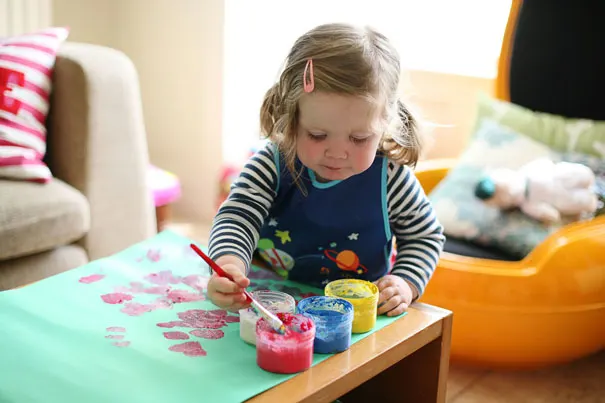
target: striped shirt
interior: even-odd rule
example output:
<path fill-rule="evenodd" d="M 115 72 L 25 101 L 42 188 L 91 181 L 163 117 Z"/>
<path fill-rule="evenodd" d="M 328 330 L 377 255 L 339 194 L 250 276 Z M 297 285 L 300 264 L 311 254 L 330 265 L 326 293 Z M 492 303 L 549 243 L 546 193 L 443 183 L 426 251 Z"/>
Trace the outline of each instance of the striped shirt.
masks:
<path fill-rule="evenodd" d="M 436 267 L 445 239 L 442 226 L 438 221 L 431 205 L 420 184 L 410 168 L 389 161 L 387 172 L 387 200 L 390 227 L 396 241 L 397 248 L 396 259 L 390 274 L 397 275 L 415 285 L 418 291 L 418 296 L 422 294 Z M 269 143 L 266 147 L 258 151 L 248 162 L 232 185 L 230 195 L 220 208 L 214 220 L 209 241 L 209 254 L 214 260 L 223 255 L 236 255 L 249 265 L 259 238 L 259 232 L 267 217 L 277 194 L 278 182 L 278 168 L 275 164 L 274 147 Z"/>

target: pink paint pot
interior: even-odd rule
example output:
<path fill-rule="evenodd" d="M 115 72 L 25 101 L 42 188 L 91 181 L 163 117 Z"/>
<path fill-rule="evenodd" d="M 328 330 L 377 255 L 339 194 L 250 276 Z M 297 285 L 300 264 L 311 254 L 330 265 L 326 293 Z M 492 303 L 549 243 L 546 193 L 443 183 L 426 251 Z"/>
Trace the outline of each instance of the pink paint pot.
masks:
<path fill-rule="evenodd" d="M 315 334 L 315 324 L 311 319 L 300 314 L 278 313 L 277 315 L 283 322 L 287 329 L 285 334 L 281 334 L 272 329 L 268 322 L 263 317 L 258 321 L 256 327 L 256 339 L 257 365 L 264 370 L 273 373 L 290 374 L 304 371 L 311 367 L 313 360 L 313 350 Z"/>
<path fill-rule="evenodd" d="M 263 306 L 273 313 L 295 313 L 296 305 L 295 299 L 289 294 L 277 291 L 269 290 L 257 290 L 251 293 L 255 299 Z M 251 307 L 239 310 L 240 320 L 240 338 L 251 345 L 256 345 L 256 325 L 261 316 Z"/>

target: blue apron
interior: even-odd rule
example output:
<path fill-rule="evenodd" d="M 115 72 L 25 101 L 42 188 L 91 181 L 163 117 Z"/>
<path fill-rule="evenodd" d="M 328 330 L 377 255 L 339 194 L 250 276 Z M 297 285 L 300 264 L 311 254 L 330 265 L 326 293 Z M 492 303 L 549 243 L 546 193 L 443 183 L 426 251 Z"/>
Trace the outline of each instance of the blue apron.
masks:
<path fill-rule="evenodd" d="M 390 257 L 393 243 L 388 217 L 386 194 L 387 159 L 378 155 L 369 169 L 344 181 L 318 182 L 313 172 L 304 166 L 300 180 L 308 194 L 303 194 L 276 151 L 276 165 L 278 169 L 278 186 L 276 199 L 261 229 L 257 252 L 274 270 L 291 280 L 322 288 L 330 281 L 343 278 L 354 278 L 374 281 L 385 275 L 390 270 Z M 303 166 L 297 160 L 297 170 Z"/>

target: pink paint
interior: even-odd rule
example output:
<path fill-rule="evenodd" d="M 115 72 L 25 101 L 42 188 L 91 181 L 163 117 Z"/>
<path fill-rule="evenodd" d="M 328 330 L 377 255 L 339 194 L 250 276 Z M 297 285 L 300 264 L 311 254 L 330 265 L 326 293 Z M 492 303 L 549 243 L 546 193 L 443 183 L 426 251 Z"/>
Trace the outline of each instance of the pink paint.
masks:
<path fill-rule="evenodd" d="M 164 297 L 158 297 L 157 299 L 153 301 L 153 303 L 149 304 L 153 306 L 153 310 L 162 309 L 172 309 L 173 305 L 171 301 Z"/>
<path fill-rule="evenodd" d="M 124 327 L 120 327 L 115 326 L 111 327 L 107 327 L 106 330 L 108 332 L 126 332 L 126 329 Z"/>
<path fill-rule="evenodd" d="M 205 300 L 205 295 L 192 293 L 186 290 L 173 290 L 167 293 L 168 299 L 174 303 L 182 303 L 198 301 Z"/>
<path fill-rule="evenodd" d="M 183 327 L 187 327 L 183 325 L 186 323 L 182 321 L 169 321 L 171 322 L 158 323 L 157 326 L 159 327 L 166 328 Z"/>
<path fill-rule="evenodd" d="M 227 316 L 225 319 L 227 323 L 233 323 L 240 322 L 240 317 L 238 316 Z"/>
<path fill-rule="evenodd" d="M 202 347 L 199 342 L 195 341 L 187 342 L 171 346 L 169 349 L 170 351 L 183 353 L 185 355 L 191 357 L 206 356 L 207 354 L 205 350 Z"/>
<path fill-rule="evenodd" d="M 109 334 L 111 335 L 106 335 L 105 338 L 110 339 L 119 340 L 123 340 L 125 336 L 117 334 L 118 335 Z"/>
<path fill-rule="evenodd" d="M 196 329 L 191 331 L 190 330 L 190 334 L 197 337 L 201 338 L 210 339 L 219 339 L 224 337 L 224 333 L 222 330 L 214 329 Z"/>
<path fill-rule="evenodd" d="M 187 276 L 182 278 L 181 281 L 184 284 L 198 291 L 203 291 L 206 287 L 207 289 L 208 278 L 200 275 L 189 275 Z M 187 249 L 191 250 L 189 247 Z"/>
<path fill-rule="evenodd" d="M 131 292 L 136 293 L 141 293 L 143 292 L 145 288 L 145 284 L 141 282 L 130 282 L 129 284 Z"/>
<path fill-rule="evenodd" d="M 168 270 L 164 270 L 157 273 L 152 273 L 144 277 L 145 280 L 154 284 L 164 286 L 170 284 L 177 284 L 181 281 L 180 277 L 176 277 L 172 275 L 172 272 Z"/>
<path fill-rule="evenodd" d="M 198 309 L 194 309 L 178 313 L 177 316 L 189 326 L 186 327 L 199 328 L 204 328 L 217 329 L 226 325 L 227 310 L 215 310 L 209 311 Z"/>
<path fill-rule="evenodd" d="M 189 335 L 187 333 L 179 331 L 173 331 L 169 332 L 164 332 L 163 334 L 166 339 L 175 340 L 180 340 L 189 339 Z"/>
<path fill-rule="evenodd" d="M 161 260 L 161 255 L 160 250 L 149 249 L 146 256 L 146 258 L 154 262 L 157 262 Z"/>
<path fill-rule="evenodd" d="M 161 286 L 145 287 L 145 284 L 138 282 L 132 282 L 127 286 L 119 286 L 114 288 L 114 292 L 123 293 L 132 293 L 136 294 L 139 293 L 161 295 L 165 295 L 173 289 L 169 286 Z"/>
<path fill-rule="evenodd" d="M 109 294 L 105 294 L 101 296 L 102 300 L 107 303 L 110 304 L 121 304 L 126 301 L 130 301 L 134 298 L 130 295 L 125 293 L 111 293 Z"/>
<path fill-rule="evenodd" d="M 145 313 L 150 312 L 156 309 L 155 305 L 149 304 L 143 304 L 132 302 L 133 303 L 128 303 L 124 305 L 124 306 L 120 311 L 130 316 L 139 316 Z"/>
<path fill-rule="evenodd" d="M 145 288 L 141 290 L 143 293 L 150 294 L 164 295 L 170 292 L 171 291 L 171 287 L 167 286 L 156 286 L 158 287 L 153 287 Z"/>
<path fill-rule="evenodd" d="M 155 311 L 159 309 L 172 309 L 172 302 L 164 297 L 159 297 L 151 303 L 145 304 L 135 302 L 131 302 L 124 304 L 124 306 L 120 311 L 130 316 L 140 316 L 146 313 Z"/>
<path fill-rule="evenodd" d="M 117 342 L 111 343 L 115 346 L 120 347 L 127 347 L 132 343 L 129 341 L 123 341 L 119 342 Z"/>
<path fill-rule="evenodd" d="M 79 280 L 80 283 L 89 284 L 99 281 L 105 277 L 105 275 L 98 274 L 94 274 L 89 276 L 81 277 Z"/>
<path fill-rule="evenodd" d="M 219 310 L 221 309 L 206 311 L 208 310 L 195 309 L 177 313 L 180 321 L 174 321 L 159 323 L 156 326 L 166 328 L 183 327 L 201 329 L 218 329 L 225 326 L 229 323 L 239 322 L 239 317 L 235 316 L 229 316 L 225 310 Z"/>

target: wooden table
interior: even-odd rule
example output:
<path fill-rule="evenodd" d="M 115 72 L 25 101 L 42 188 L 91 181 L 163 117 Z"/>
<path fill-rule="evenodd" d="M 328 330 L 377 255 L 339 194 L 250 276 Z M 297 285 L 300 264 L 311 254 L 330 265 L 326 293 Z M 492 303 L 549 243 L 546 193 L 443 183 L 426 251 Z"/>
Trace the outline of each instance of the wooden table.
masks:
<path fill-rule="evenodd" d="M 394 322 L 351 346 L 347 351 L 333 356 L 302 373 L 248 400 L 247 403 L 293 402 L 305 402 L 312 403 L 331 402 L 340 398 L 344 403 L 355 402 L 369 402 L 426 403 L 445 402 L 452 326 L 452 312 L 443 309 L 420 303 L 411 306 L 406 316 Z"/>

